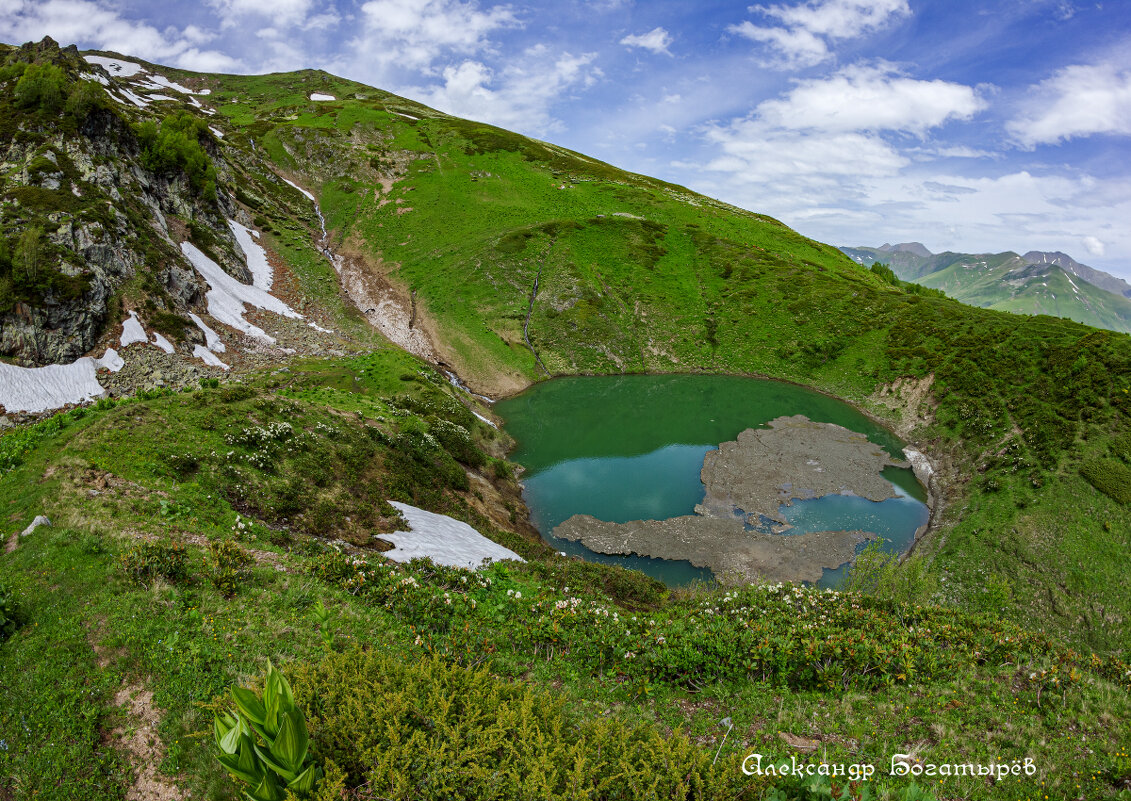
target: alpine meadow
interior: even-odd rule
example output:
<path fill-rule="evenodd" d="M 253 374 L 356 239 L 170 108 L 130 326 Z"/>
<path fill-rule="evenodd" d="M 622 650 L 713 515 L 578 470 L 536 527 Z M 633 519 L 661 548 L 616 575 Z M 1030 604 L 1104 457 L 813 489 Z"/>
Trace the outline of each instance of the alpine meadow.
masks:
<path fill-rule="evenodd" d="M 587 799 L 1117 799 L 1131 794 L 1131 336 L 1059 317 L 968 305 L 946 296 L 951 280 L 858 261 L 761 214 L 569 150 L 317 70 L 240 75 L 185 71 L 112 51 L 83 51 L 50 40 L 0 47 L 0 587 L 0 799 Z M 549 387 L 564 377 L 669 375 L 771 378 L 840 402 L 907 449 L 887 459 L 916 472 L 930 517 L 905 553 L 861 543 L 840 587 L 723 576 L 671 586 L 614 560 L 567 555 L 533 523 L 515 436 L 494 401 Z M 1131 321 L 1117 306 L 1089 322 Z"/>

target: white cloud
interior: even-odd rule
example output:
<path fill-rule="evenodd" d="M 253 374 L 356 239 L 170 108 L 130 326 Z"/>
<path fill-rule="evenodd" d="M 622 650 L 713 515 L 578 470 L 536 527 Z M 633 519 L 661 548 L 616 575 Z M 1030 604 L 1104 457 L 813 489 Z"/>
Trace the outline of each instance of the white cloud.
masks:
<path fill-rule="evenodd" d="M 496 30 L 516 26 L 520 23 L 508 6 L 495 6 L 483 11 L 476 3 L 456 0 L 371 0 L 361 6 L 361 34 L 351 43 L 360 58 L 371 63 L 411 70 L 428 70 L 444 54 L 473 55 L 488 48 L 487 35 Z"/>
<path fill-rule="evenodd" d="M 552 117 L 550 108 L 563 94 L 574 88 L 588 86 L 599 77 L 599 70 L 591 66 L 596 54 L 588 53 L 575 56 L 569 53 L 561 53 L 552 58 L 544 44 L 526 50 L 521 58 L 512 59 L 506 68 L 497 73 L 481 62 L 469 60 L 443 69 L 443 84 L 407 89 L 406 93 L 421 101 L 453 115 L 491 123 L 505 128 L 536 134 L 545 134 L 560 127 L 560 122 Z"/>
<path fill-rule="evenodd" d="M 868 131 L 889 130 L 921 135 L 951 119 L 968 119 L 986 104 L 972 87 L 940 80 L 924 81 L 902 76 L 889 66 L 881 64 L 877 66 L 850 66 L 830 77 L 802 82 L 782 98 L 766 101 L 757 107 L 756 115 L 768 124 L 786 128 L 832 131 Z"/>
<path fill-rule="evenodd" d="M 1033 88 L 1020 114 L 1005 126 L 1019 145 L 1031 149 L 1040 144 L 1056 144 L 1073 138 L 1099 134 L 1131 135 L 1131 69 L 1120 69 L 1111 64 L 1075 65 L 1064 68 Z"/>
<path fill-rule="evenodd" d="M 1081 240 L 1085 249 L 1090 255 L 1100 257 L 1104 256 L 1105 250 L 1105 246 L 1103 242 L 1094 236 L 1086 236 Z"/>
<path fill-rule="evenodd" d="M 781 4 L 752 6 L 749 10 L 782 24 L 771 26 L 757 25 L 749 21 L 730 26 L 728 31 L 753 41 L 773 46 L 774 52 L 771 61 L 785 67 L 802 67 L 816 65 L 832 56 L 830 44 L 839 40 L 855 38 L 878 30 L 897 18 L 911 14 L 907 0 L 810 0 L 796 5 Z"/>
<path fill-rule="evenodd" d="M 224 27 L 232 27 L 248 24 L 248 17 L 256 17 L 270 19 L 273 26 L 280 27 L 298 26 L 304 23 L 312 8 L 313 0 L 206 0 L 208 5 L 216 9 L 220 16 Z"/>
<path fill-rule="evenodd" d="M 115 8 L 94 0 L 5 0 L 0 8 L 0 40 L 15 43 L 38 40 L 47 34 L 64 46 L 73 42 L 83 48 L 111 50 L 149 60 L 192 69 L 236 71 L 241 65 L 240 61 L 216 50 L 200 50 L 198 46 L 210 40 L 210 35 L 191 24 L 181 32 L 172 27 L 163 32 L 148 24 L 124 19 Z"/>
<path fill-rule="evenodd" d="M 668 31 L 661 27 L 657 27 L 644 34 L 626 36 L 620 40 L 620 44 L 630 47 L 646 49 L 656 54 L 672 55 L 668 49 L 673 40 Z"/>

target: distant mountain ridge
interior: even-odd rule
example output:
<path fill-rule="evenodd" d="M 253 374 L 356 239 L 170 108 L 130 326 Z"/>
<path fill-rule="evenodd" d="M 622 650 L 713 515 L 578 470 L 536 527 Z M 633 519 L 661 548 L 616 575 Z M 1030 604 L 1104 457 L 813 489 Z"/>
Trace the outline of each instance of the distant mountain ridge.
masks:
<path fill-rule="evenodd" d="M 1131 284 L 1115 276 L 1080 263 L 1063 252 L 1030 251 L 1022 255 L 1009 251 L 996 254 L 932 253 L 921 243 L 911 242 L 877 247 L 840 247 L 841 251 L 864 267 L 880 262 L 888 264 L 900 279 L 939 289 L 957 300 L 976 306 L 1020 313 L 1065 317 L 1093 326 L 1131 334 Z"/>

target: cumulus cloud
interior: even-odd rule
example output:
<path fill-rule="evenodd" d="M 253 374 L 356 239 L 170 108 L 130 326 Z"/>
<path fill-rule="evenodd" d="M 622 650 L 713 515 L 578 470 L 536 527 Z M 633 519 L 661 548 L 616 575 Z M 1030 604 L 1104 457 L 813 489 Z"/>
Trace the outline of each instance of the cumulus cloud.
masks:
<path fill-rule="evenodd" d="M 536 134 L 545 134 L 560 128 L 560 122 L 551 115 L 551 107 L 563 94 L 576 88 L 590 85 L 600 77 L 600 71 L 592 66 L 596 53 L 587 53 L 575 56 L 565 51 L 553 56 L 545 45 L 527 48 L 520 58 L 515 58 L 502 70 L 496 71 L 481 62 L 470 60 L 443 68 L 441 84 L 411 88 L 406 93 L 423 102 L 454 115 L 491 123 L 506 128 Z"/>
<path fill-rule="evenodd" d="M 756 115 L 766 123 L 782 127 L 831 131 L 866 131 L 889 130 L 920 135 L 952 119 L 968 119 L 985 107 L 985 102 L 973 87 L 939 80 L 923 81 L 901 75 L 888 64 L 871 66 L 850 66 L 829 77 L 801 82 L 782 98 L 765 101 L 757 107 Z"/>
<path fill-rule="evenodd" d="M 706 139 L 716 152 L 703 166 L 705 170 L 726 175 L 725 181 L 733 185 L 759 186 L 794 197 L 793 204 L 803 197 L 847 205 L 848 199 L 866 196 L 867 181 L 898 176 L 913 160 L 885 137 L 892 133 L 925 136 L 929 130 L 954 119 L 967 119 L 983 107 L 983 102 L 972 87 L 941 81 L 924 81 L 906 77 L 887 64 L 851 66 L 825 78 L 798 82 L 787 94 L 760 103 L 750 115 L 722 124 L 709 124 L 704 130 Z"/>
<path fill-rule="evenodd" d="M 1131 135 L 1131 69 L 1121 69 L 1112 64 L 1074 65 L 1063 68 L 1033 88 L 1019 115 L 1007 124 L 1007 129 L 1020 146 L 1030 149 L 1042 144 L 1055 144 L 1075 138 L 1098 134 Z"/>
<path fill-rule="evenodd" d="M 748 10 L 780 25 L 758 25 L 748 20 L 728 27 L 728 31 L 753 41 L 770 46 L 771 54 L 769 61 L 783 67 L 804 67 L 816 65 L 830 58 L 832 54 L 831 45 L 837 41 L 855 38 L 881 29 L 896 19 L 911 14 L 907 0 L 810 0 L 797 5 L 753 5 Z"/>
<path fill-rule="evenodd" d="M 273 27 L 282 28 L 304 25 L 312 9 L 313 0 L 207 0 L 208 4 L 219 12 L 223 27 L 232 27 L 246 23 L 249 17 L 256 17 L 271 20 Z"/>
<path fill-rule="evenodd" d="M 620 40 L 620 44 L 633 48 L 639 48 L 651 51 L 656 54 L 672 55 L 668 49 L 673 40 L 668 31 L 661 27 L 657 27 L 644 34 L 626 36 Z"/>
<path fill-rule="evenodd" d="M 160 30 L 146 23 L 125 19 L 114 6 L 94 0 L 5 0 L 0 6 L 0 40 L 16 43 L 37 40 L 48 34 L 63 45 L 74 43 L 84 48 L 116 51 L 154 61 L 197 70 L 237 70 L 242 66 L 240 61 L 216 50 L 203 50 L 199 47 L 211 39 L 210 35 L 196 26 L 189 26 L 179 31 L 174 28 Z"/>
<path fill-rule="evenodd" d="M 508 6 L 496 6 L 483 10 L 475 3 L 456 0 L 370 0 L 361 6 L 361 33 L 351 44 L 360 57 L 380 65 L 394 66 L 399 69 L 429 70 L 441 56 L 451 54 L 470 56 L 489 48 L 488 35 L 496 30 L 519 25 L 519 21 Z"/>
<path fill-rule="evenodd" d="M 1104 256 L 1105 252 L 1105 246 L 1103 242 L 1094 236 L 1086 236 L 1081 240 L 1085 249 L 1090 255 L 1100 257 Z"/>

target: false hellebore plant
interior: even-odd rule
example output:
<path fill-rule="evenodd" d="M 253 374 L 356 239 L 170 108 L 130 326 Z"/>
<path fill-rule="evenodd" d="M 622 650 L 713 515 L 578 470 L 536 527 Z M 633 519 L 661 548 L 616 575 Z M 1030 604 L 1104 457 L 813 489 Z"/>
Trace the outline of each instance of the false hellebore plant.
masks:
<path fill-rule="evenodd" d="M 253 690 L 232 685 L 231 693 L 237 707 L 235 714 L 225 713 L 214 717 L 214 734 L 221 753 L 217 758 L 234 779 L 247 785 L 243 794 L 250 801 L 283 801 L 286 789 L 301 797 L 311 792 L 321 775 L 321 771 L 315 764 L 303 765 L 307 761 L 309 740 L 303 713 L 295 705 L 291 689 L 285 678 L 269 662 L 261 700 Z"/>

